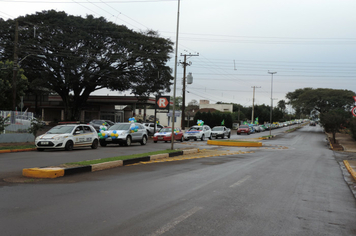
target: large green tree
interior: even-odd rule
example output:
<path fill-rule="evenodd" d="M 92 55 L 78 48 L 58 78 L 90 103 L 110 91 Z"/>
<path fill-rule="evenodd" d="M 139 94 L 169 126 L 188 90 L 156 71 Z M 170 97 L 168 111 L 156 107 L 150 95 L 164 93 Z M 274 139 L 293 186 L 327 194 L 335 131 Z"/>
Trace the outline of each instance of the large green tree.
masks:
<path fill-rule="evenodd" d="M 0 61 L 0 106 L 1 110 L 10 110 L 12 109 L 13 87 L 13 78 L 14 80 L 13 73 L 13 62 L 11 61 L 6 61 L 4 62 Z M 19 69 L 17 73 L 16 80 L 16 92 L 19 97 L 25 95 L 24 91 L 27 90 L 28 86 L 28 82 L 27 77 L 22 73 L 24 73 L 23 69 Z M 16 106 L 18 105 L 16 102 Z M 19 102 L 19 100 L 16 101 Z"/>
<path fill-rule="evenodd" d="M 351 111 L 354 104 L 353 96 L 355 96 L 355 92 L 348 90 L 335 89 L 325 88 L 319 88 L 315 89 L 311 88 L 306 88 L 302 89 L 298 89 L 293 92 L 287 93 L 286 98 L 290 100 L 288 101 L 297 112 L 302 113 L 308 115 L 314 110 L 320 113 L 324 113 L 336 109 L 342 109 L 346 111 Z"/>
<path fill-rule="evenodd" d="M 166 64 L 170 58 L 169 54 L 173 52 L 173 44 L 170 40 L 159 37 L 158 33 L 153 31 L 141 32 L 135 32 L 122 25 L 117 25 L 102 18 L 95 18 L 90 14 L 86 18 L 68 15 L 64 12 L 49 10 L 18 18 L 19 25 L 18 36 L 18 55 L 20 59 L 27 57 L 22 63 L 21 67 L 25 70 L 25 73 L 35 88 L 41 88 L 56 93 L 62 98 L 65 109 L 65 116 L 67 120 L 78 120 L 80 112 L 92 92 L 104 88 L 119 91 L 131 91 L 131 93 L 140 97 L 146 97 L 153 93 L 160 93 L 169 92 L 172 79 L 171 70 Z M 0 20 L 0 60 L 12 58 L 14 53 L 15 20 Z"/>

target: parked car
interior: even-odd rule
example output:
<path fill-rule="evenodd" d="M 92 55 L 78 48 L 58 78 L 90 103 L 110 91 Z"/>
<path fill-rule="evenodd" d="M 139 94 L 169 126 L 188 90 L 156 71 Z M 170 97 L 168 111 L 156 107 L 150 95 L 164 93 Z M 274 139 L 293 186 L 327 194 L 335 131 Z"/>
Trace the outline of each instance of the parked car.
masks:
<path fill-rule="evenodd" d="M 245 134 L 250 135 L 251 132 L 250 127 L 249 125 L 240 125 L 237 130 L 237 135 L 242 135 L 240 134 L 247 133 Z"/>
<path fill-rule="evenodd" d="M 35 144 L 38 151 L 42 151 L 46 149 L 58 149 L 63 148 L 68 151 L 72 150 L 75 147 L 80 147 L 89 146 L 93 149 L 97 149 L 99 141 L 98 134 L 95 130 L 91 125 L 79 124 L 67 124 L 65 125 L 58 125 L 52 128 L 44 134 L 39 136 L 35 140 Z"/>
<path fill-rule="evenodd" d="M 117 123 L 112 126 L 106 131 L 101 131 L 101 133 L 99 133 L 99 141 L 101 146 L 106 148 L 107 144 L 118 144 L 121 146 L 130 146 L 132 143 L 137 142 L 141 143 L 141 145 L 146 145 L 148 138 L 147 130 L 146 129 L 142 124 L 138 123 L 124 122 L 126 123 Z"/>
<path fill-rule="evenodd" d="M 155 143 L 157 143 L 159 141 L 161 141 L 170 142 L 172 138 L 172 127 L 164 127 L 154 134 L 153 138 L 154 142 Z M 184 140 L 184 138 L 182 130 L 179 128 L 175 128 L 174 131 L 174 140 L 177 140 L 183 142 Z"/>
<path fill-rule="evenodd" d="M 150 134 L 150 136 L 154 134 L 154 132 L 155 124 L 153 123 L 143 123 L 143 124 L 147 130 L 148 134 L 149 136 Z M 156 132 L 157 132 L 165 126 L 159 125 L 161 124 L 156 124 Z"/>
<path fill-rule="evenodd" d="M 212 128 L 212 137 L 215 137 L 217 139 L 219 137 L 223 138 L 226 137 L 230 138 L 231 134 L 231 129 L 224 126 L 216 126 Z"/>
<path fill-rule="evenodd" d="M 115 124 L 115 123 L 109 120 L 93 120 L 89 122 L 88 125 L 92 125 L 95 129 L 98 133 L 99 132 L 101 127 L 104 126 L 106 126 L 106 130 L 107 129 L 111 126 Z"/>
<path fill-rule="evenodd" d="M 212 133 L 211 129 L 208 125 L 204 125 L 200 126 L 198 125 L 197 125 L 190 127 L 184 134 L 184 139 L 187 140 L 194 139 L 196 142 L 198 138 L 199 140 L 200 138 L 203 142 L 206 136 L 207 137 L 210 139 L 212 138 Z"/>

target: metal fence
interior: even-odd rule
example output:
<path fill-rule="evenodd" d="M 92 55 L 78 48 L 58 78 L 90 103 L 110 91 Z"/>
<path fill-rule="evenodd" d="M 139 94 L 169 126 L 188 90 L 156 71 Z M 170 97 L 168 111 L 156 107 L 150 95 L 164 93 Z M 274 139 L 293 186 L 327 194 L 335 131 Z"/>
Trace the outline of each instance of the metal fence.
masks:
<path fill-rule="evenodd" d="M 0 111 L 0 116 L 4 118 L 8 118 L 8 119 L 5 124 L 7 124 L 5 128 L 4 133 L 28 133 L 28 129 L 29 129 L 31 125 L 31 121 L 35 118 L 33 113 L 25 111 L 26 112 L 12 111 Z"/>

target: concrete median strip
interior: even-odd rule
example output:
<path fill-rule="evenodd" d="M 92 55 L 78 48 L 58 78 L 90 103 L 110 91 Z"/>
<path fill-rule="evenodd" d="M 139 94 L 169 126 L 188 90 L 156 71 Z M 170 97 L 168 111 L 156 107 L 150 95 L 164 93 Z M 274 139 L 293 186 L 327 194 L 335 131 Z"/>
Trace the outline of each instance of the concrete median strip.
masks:
<path fill-rule="evenodd" d="M 22 174 L 23 176 L 33 178 L 56 178 L 68 175 L 87 172 L 91 172 L 103 170 L 127 165 L 131 165 L 137 163 L 150 161 L 173 157 L 183 155 L 198 153 L 200 149 L 189 149 L 187 150 L 179 151 L 170 153 L 160 154 L 153 155 L 130 159 L 113 161 L 83 166 L 71 167 L 70 168 L 54 167 L 31 168 L 23 169 Z"/>

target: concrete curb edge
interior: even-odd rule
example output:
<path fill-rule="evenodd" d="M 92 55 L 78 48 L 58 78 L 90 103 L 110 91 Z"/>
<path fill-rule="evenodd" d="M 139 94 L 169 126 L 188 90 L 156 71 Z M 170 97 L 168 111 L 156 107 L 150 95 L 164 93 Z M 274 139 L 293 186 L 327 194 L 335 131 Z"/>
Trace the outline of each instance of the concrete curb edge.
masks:
<path fill-rule="evenodd" d="M 198 153 L 200 149 L 187 149 L 187 150 L 172 152 L 173 153 L 160 154 L 129 159 L 124 160 L 120 160 L 89 165 L 76 167 L 67 168 L 55 167 L 27 168 L 22 170 L 22 174 L 24 177 L 37 178 L 56 178 L 64 176 L 87 172 L 93 172 L 123 166 L 143 162 L 171 157 L 189 154 Z"/>
<path fill-rule="evenodd" d="M 352 168 L 351 167 L 348 161 L 347 160 L 343 160 L 345 166 L 355 181 L 356 181 L 356 171 Z"/>

